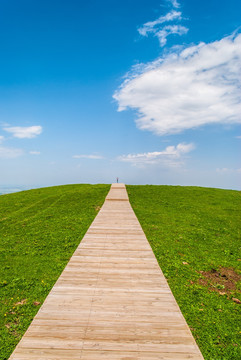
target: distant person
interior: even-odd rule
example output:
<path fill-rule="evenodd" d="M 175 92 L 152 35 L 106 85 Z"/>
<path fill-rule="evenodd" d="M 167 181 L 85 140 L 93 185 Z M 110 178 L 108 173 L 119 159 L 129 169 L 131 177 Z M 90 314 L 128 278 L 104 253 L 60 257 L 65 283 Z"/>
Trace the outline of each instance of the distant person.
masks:
<path fill-rule="evenodd" d="M 119 178 L 117 176 L 116 181 L 117 179 L 117 184 L 119 182 Z"/>

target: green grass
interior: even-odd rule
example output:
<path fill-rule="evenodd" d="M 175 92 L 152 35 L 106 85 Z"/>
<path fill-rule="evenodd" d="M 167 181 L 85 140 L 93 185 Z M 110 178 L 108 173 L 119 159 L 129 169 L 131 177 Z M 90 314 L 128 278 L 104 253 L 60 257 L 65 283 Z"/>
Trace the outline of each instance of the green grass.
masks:
<path fill-rule="evenodd" d="M 99 210 L 109 189 L 109 185 L 67 185 L 57 187 L 45 188 L 0 196 L 0 350 L 0 359 L 4 360 L 8 358 L 24 333 L 47 295 L 59 276 Z"/>
<path fill-rule="evenodd" d="M 130 200 L 170 286 L 206 360 L 241 360 L 240 339 L 240 314 L 241 304 L 234 302 L 232 298 L 241 299 L 241 284 L 236 280 L 241 273 L 240 232 L 241 217 L 240 210 L 241 206 L 240 193 L 236 191 L 190 187 L 156 186 L 127 186 Z M 8 358 L 57 279 L 97 213 L 109 189 L 108 185 L 68 185 L 59 187 L 45 188 L 0 196 L 0 359 L 4 360 Z"/>
<path fill-rule="evenodd" d="M 127 186 L 130 201 L 148 239 L 178 303 L 206 360 L 241 360 L 241 327 L 241 304 L 236 303 L 233 298 L 241 300 L 241 285 L 239 280 L 241 272 L 241 244 L 240 240 L 241 208 L 240 193 L 235 191 L 216 189 L 192 187 L 164 186 Z"/>

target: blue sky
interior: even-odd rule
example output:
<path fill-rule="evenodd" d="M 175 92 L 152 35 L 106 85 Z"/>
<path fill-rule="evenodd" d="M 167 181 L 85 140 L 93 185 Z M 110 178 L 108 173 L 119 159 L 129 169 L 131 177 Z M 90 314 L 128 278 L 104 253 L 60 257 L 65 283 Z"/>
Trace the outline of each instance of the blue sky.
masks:
<path fill-rule="evenodd" d="M 0 188 L 28 188 L 70 183 L 112 183 L 118 175 L 121 182 L 132 184 L 151 184 L 192 185 L 236 189 L 240 189 L 241 166 L 240 162 L 241 122 L 241 0 L 205 0 L 201 1 L 181 0 L 118 1 L 114 0 L 64 1 L 0 0 Z"/>

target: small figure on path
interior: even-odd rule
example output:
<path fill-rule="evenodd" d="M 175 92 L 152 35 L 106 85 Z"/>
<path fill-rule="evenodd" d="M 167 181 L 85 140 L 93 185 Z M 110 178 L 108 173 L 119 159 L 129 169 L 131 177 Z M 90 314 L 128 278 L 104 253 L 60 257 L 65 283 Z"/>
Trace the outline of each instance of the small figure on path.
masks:
<path fill-rule="evenodd" d="M 117 177 L 116 179 L 118 184 L 119 178 Z"/>

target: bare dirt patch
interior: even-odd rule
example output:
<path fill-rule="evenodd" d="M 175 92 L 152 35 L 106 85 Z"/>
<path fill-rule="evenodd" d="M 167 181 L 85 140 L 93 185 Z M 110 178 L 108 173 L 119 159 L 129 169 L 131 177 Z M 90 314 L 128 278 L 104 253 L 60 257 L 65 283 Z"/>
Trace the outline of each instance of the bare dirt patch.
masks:
<path fill-rule="evenodd" d="M 27 299 L 24 299 L 14 304 L 14 306 L 25 305 L 27 303 Z"/>
<path fill-rule="evenodd" d="M 213 269 L 209 271 L 200 271 L 203 277 L 199 279 L 199 283 L 203 286 L 208 287 L 210 291 L 215 291 L 220 293 L 220 295 L 229 294 L 233 292 L 233 291 L 237 291 L 237 284 L 241 279 L 241 275 L 237 273 L 234 269 L 222 267 L 223 268 L 217 269 L 219 270 Z"/>
<path fill-rule="evenodd" d="M 41 302 L 37 301 L 34 301 L 33 304 L 34 306 L 38 306 L 41 305 Z"/>

